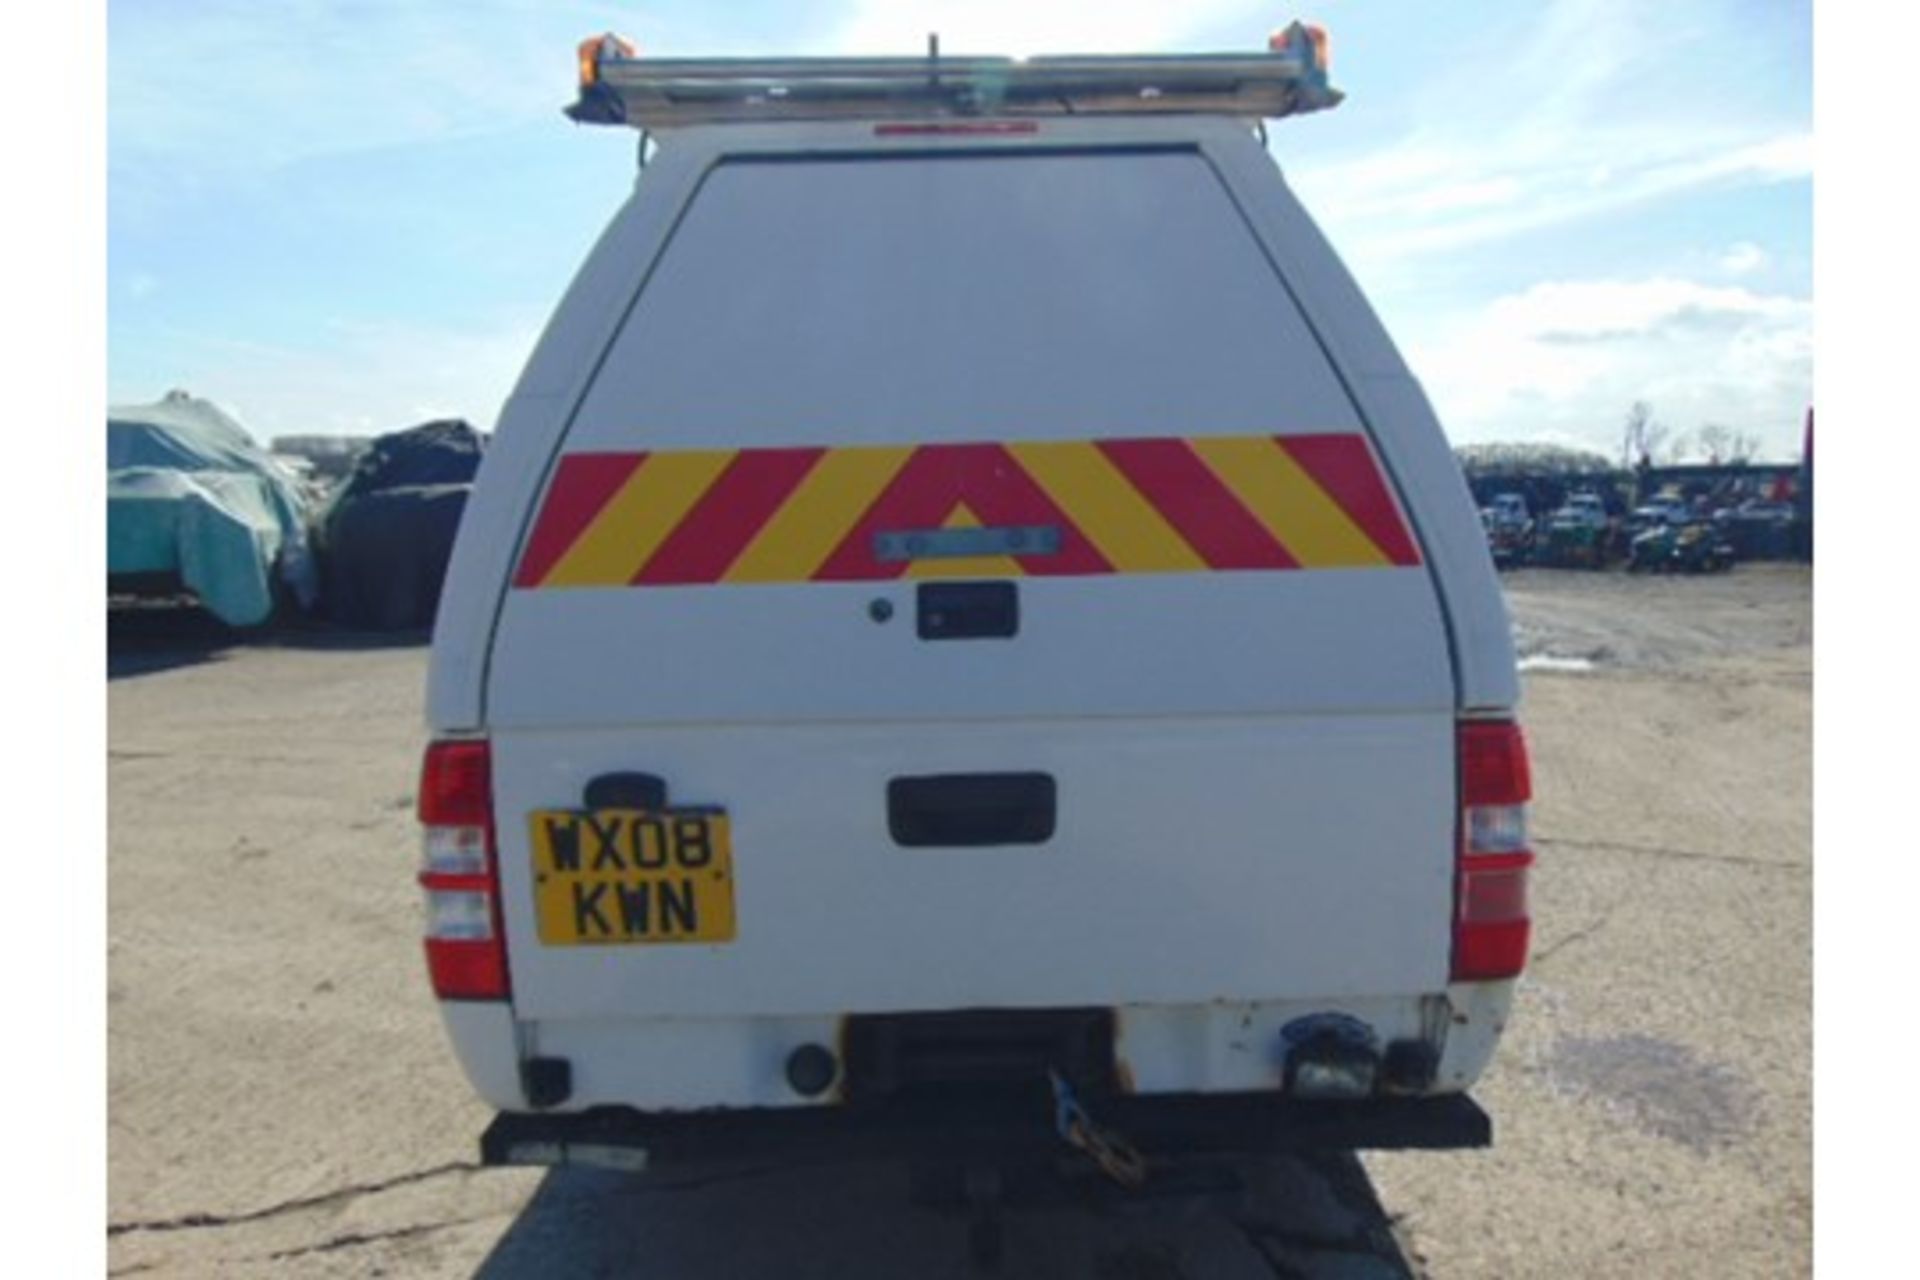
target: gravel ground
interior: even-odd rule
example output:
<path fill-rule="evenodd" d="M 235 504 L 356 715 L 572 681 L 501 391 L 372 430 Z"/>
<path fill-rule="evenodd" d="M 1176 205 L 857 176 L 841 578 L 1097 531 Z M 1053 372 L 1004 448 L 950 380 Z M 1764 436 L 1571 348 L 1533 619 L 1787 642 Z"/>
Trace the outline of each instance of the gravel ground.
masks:
<path fill-rule="evenodd" d="M 1506 580 L 1522 650 L 1595 658 L 1590 674 L 1531 673 L 1522 710 L 1533 747 L 1540 870 L 1536 874 L 1534 956 L 1500 1057 L 1476 1094 L 1497 1119 L 1496 1145 L 1489 1153 L 1367 1157 L 1381 1201 L 1403 1219 L 1420 1259 L 1434 1276 L 1795 1276 L 1811 1272 L 1811 723 L 1812 707 L 1811 574 L 1803 567 L 1746 565 L 1725 576 L 1657 579 L 1528 570 Z"/>
<path fill-rule="evenodd" d="M 449 1058 L 419 971 L 410 788 L 417 760 L 425 653 L 417 637 L 397 643 L 314 633 L 242 645 L 193 620 L 147 613 L 109 627 L 109 1260 L 115 1275 L 965 1275 L 957 1223 L 905 1205 L 898 1176 L 882 1169 L 729 1178 L 651 1188 L 609 1174 L 474 1170 L 472 1141 L 487 1119 Z M 1243 1195 L 1009 1219 L 1008 1274 L 1103 1277 L 1804 1275 L 1811 1267 L 1811 576 L 1799 567 L 1745 566 L 1724 577 L 1676 580 L 1533 570 L 1507 579 L 1523 651 L 1550 661 L 1528 674 L 1524 712 L 1536 756 L 1536 953 L 1500 1058 L 1478 1092 L 1498 1125 L 1494 1150 L 1264 1165 Z"/>

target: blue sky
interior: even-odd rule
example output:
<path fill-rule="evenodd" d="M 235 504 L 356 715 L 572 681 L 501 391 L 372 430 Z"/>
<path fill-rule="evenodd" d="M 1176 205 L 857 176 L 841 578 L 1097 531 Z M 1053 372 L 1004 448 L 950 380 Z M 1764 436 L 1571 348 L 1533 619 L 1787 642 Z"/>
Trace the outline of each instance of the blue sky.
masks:
<path fill-rule="evenodd" d="M 1255 49 L 1293 13 L 1237 0 L 1054 5 L 1038 0 L 597 5 L 537 0 L 467 0 L 463 3 L 115 0 L 109 6 L 108 392 L 110 401 L 146 400 L 179 385 L 228 405 L 261 437 L 300 432 L 371 433 L 450 413 L 489 426 L 554 302 L 633 179 L 633 138 L 624 131 L 574 128 L 558 112 L 572 96 L 573 44 L 592 31 L 619 29 L 657 55 L 918 51 L 932 29 L 950 53 Z M 1800 0 L 1478 0 L 1457 4 L 1322 0 L 1303 13 L 1332 31 L 1334 79 L 1350 96 L 1338 110 L 1274 125 L 1270 148 L 1401 344 L 1456 442 L 1535 439 L 1615 450 L 1626 406 L 1643 398 L 1676 433 L 1716 423 L 1759 436 L 1770 456 L 1793 457 L 1812 388 L 1811 8 Z"/>

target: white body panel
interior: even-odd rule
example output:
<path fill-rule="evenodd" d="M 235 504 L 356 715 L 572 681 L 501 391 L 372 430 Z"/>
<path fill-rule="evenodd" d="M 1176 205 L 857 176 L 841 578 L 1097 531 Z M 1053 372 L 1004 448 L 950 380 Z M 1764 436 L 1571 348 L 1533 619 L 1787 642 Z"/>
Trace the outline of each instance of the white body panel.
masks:
<path fill-rule="evenodd" d="M 1451 728 L 1451 684 L 1444 644 L 1408 645 L 1409 632 L 1437 637 L 1441 625 L 1429 584 L 1418 570 L 1327 570 L 1308 573 L 1023 579 L 1020 635 L 1008 643 L 924 643 L 914 634 L 913 583 L 814 583 L 778 586 L 546 592 L 560 598 L 516 603 L 503 616 L 494 658 L 490 726 L 509 740 L 521 728 L 585 729 L 610 725 L 745 722 L 896 720 L 1412 712 Z M 590 773 L 582 773 L 542 804 L 571 803 Z M 1451 770 L 1445 746 L 1430 779 L 1451 793 Z M 876 626 L 867 610 L 876 599 L 895 605 L 894 619 Z M 654 770 L 673 780 L 670 759 L 654 759 Z M 1374 794 L 1370 784 L 1348 800 Z"/>
<path fill-rule="evenodd" d="M 710 173 L 583 402 L 566 447 L 574 449 L 753 444 L 838 444 L 1222 434 L 1250 431 L 1357 429 L 1357 415 L 1209 164 L 1195 151 L 1128 156 L 1027 154 L 940 161 L 860 158 L 802 164 L 727 162 Z M 1033 239 L 1009 241 L 1010 222 Z"/>
<path fill-rule="evenodd" d="M 1384 1039 L 1426 1034 L 1444 1044 L 1439 1089 L 1465 1089 L 1490 1053 L 1511 984 L 1447 988 L 1456 818 L 1453 725 L 1461 712 L 1511 709 L 1517 692 L 1507 619 L 1471 500 L 1430 409 L 1364 301 L 1245 129 L 1222 120 L 1050 120 L 1031 138 L 877 140 L 868 124 L 734 126 L 677 132 L 582 270 L 509 402 L 467 510 L 436 627 L 428 712 L 436 733 L 482 731 L 493 739 L 502 895 L 514 991 L 511 1017 L 448 1019 L 482 1095 L 502 1106 L 501 1054 L 559 1054 L 575 1064 L 572 1108 L 613 1102 L 660 1107 L 795 1105 L 779 1066 L 797 1043 L 831 1042 L 843 1015 L 867 1012 L 1096 1005 L 1122 1010 L 1121 1057 L 1142 1092 L 1268 1087 L 1278 1026 L 1307 1012 L 1350 1011 Z M 1006 642 L 923 643 L 914 635 L 910 582 L 508 590 L 538 499 L 562 452 L 1364 432 L 1424 560 L 1403 568 L 1019 579 L 1021 631 Z M 723 805 L 732 816 L 739 937 L 723 945 L 545 948 L 534 934 L 526 813 L 576 805 L 588 778 L 635 769 L 666 777 L 674 803 Z M 885 786 L 899 775 L 1050 772 L 1060 788 L 1057 832 L 1040 846 L 907 850 L 888 837 Z M 895 606 L 890 625 L 869 616 L 876 599 Z"/>
<path fill-rule="evenodd" d="M 499 417 L 496 436 L 470 498 L 437 616 L 428 691 L 428 724 L 443 731 L 482 726 L 492 635 L 531 510 L 594 376 L 687 202 L 708 172 L 730 153 L 769 155 L 885 151 L 1000 151 L 1033 146 L 1033 139 L 953 138 L 877 139 L 867 123 L 687 128 L 678 132 L 645 172 L 643 187 L 615 218 L 572 283 Z M 1350 276 L 1275 172 L 1271 159 L 1244 127 L 1223 119 L 1048 120 L 1043 137 L 1057 145 L 1177 144 L 1193 147 L 1206 159 L 1295 300 L 1353 402 L 1412 522 L 1449 624 L 1457 701 L 1464 710 L 1512 709 L 1519 697 L 1509 615 L 1465 483 L 1429 404 Z M 668 421 L 651 427 L 668 434 L 683 428 Z M 762 378 L 756 369 L 728 382 Z"/>
<path fill-rule="evenodd" d="M 1280 1071 L 1274 1049 L 1282 1027 L 1297 1018 L 1330 1011 L 1357 1018 L 1388 1040 L 1435 1034 L 1443 1045 L 1435 1092 L 1464 1092 L 1484 1071 L 1504 1029 L 1513 983 L 1453 984 L 1443 1000 L 1359 999 L 1121 1007 L 1116 1026 L 1116 1052 L 1122 1080 L 1139 1093 L 1221 1092 L 1271 1089 Z M 774 1107 L 833 1104 L 832 1092 L 809 1100 L 793 1092 L 782 1071 L 785 1058 L 795 1044 L 838 1042 L 839 1018 L 818 1016 L 644 1020 L 545 1021 L 528 1026 L 529 1050 L 565 1058 L 575 1064 L 574 1094 L 567 1111 L 620 1103 L 650 1094 L 662 1110 L 694 1109 L 721 1095 L 737 1106 Z M 441 1006 L 451 1040 L 478 1093 L 489 1104 L 506 1111 L 525 1107 L 516 1072 L 518 1049 L 511 1012 L 505 1006 L 454 1003 Z"/>
<path fill-rule="evenodd" d="M 443 1023 L 454 1051 L 476 1093 L 488 1104 L 506 1111 L 525 1107 L 519 1072 L 520 1041 L 511 1007 L 503 1002 L 442 1001 L 439 1005 Z"/>
<path fill-rule="evenodd" d="M 496 738 L 497 807 L 507 815 L 576 803 L 589 776 L 666 760 L 675 803 L 726 803 L 732 819 L 739 938 L 723 945 L 540 949 L 535 939 L 525 830 L 502 823 L 503 887 L 517 1010 L 533 1018 L 602 1018 L 1202 1002 L 1261 994 L 1338 996 L 1439 991 L 1446 984 L 1452 868 L 1444 858 L 1410 860 L 1406 851 L 1449 844 L 1451 780 L 1430 764 L 1447 750 L 1451 727 L 1424 716 L 1346 716 L 1288 720 L 1039 721 L 819 728 L 761 725 L 722 729 L 513 732 Z M 1059 782 L 1059 829 L 1044 846 L 897 848 L 887 835 L 886 782 L 895 775 L 1042 769 Z M 1373 804 L 1352 785 L 1361 771 L 1397 779 L 1395 804 Z"/>

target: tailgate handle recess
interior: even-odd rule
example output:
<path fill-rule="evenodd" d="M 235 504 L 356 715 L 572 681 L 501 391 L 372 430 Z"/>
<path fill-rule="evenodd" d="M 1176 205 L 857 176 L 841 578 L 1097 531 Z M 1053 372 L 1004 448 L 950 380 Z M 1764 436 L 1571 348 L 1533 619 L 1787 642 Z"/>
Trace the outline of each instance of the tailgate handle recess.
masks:
<path fill-rule="evenodd" d="M 897 777 L 888 782 L 888 823 L 893 840 L 902 847 L 977 847 L 1042 844 L 1052 839 L 1056 818 L 1056 783 L 1049 773 L 996 773 Z"/>
<path fill-rule="evenodd" d="M 667 788 L 664 780 L 657 775 L 635 772 L 618 772 L 599 775 L 589 780 L 583 791 L 583 807 L 589 810 L 618 809 L 657 811 L 666 808 Z"/>

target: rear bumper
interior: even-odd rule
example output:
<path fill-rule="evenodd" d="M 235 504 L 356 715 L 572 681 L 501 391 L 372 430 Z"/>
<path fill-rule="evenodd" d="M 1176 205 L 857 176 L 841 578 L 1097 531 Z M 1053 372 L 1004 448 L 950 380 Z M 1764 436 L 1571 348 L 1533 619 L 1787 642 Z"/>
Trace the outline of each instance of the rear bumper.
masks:
<path fill-rule="evenodd" d="M 632 1170 L 745 1160 L 819 1164 L 894 1158 L 971 1162 L 1068 1154 L 1044 1105 L 945 1100 L 937 1106 L 763 1108 L 682 1113 L 644 1113 L 619 1107 L 558 1114 L 499 1113 L 481 1138 L 482 1163 L 490 1166 L 579 1164 Z M 1491 1144 L 1490 1117 L 1466 1094 L 1344 1102 L 1298 1102 L 1273 1093 L 1132 1095 L 1104 1099 L 1094 1110 L 1098 1122 L 1123 1136 L 1150 1158 L 1203 1154 L 1252 1155 L 1314 1150 L 1483 1148 Z"/>

